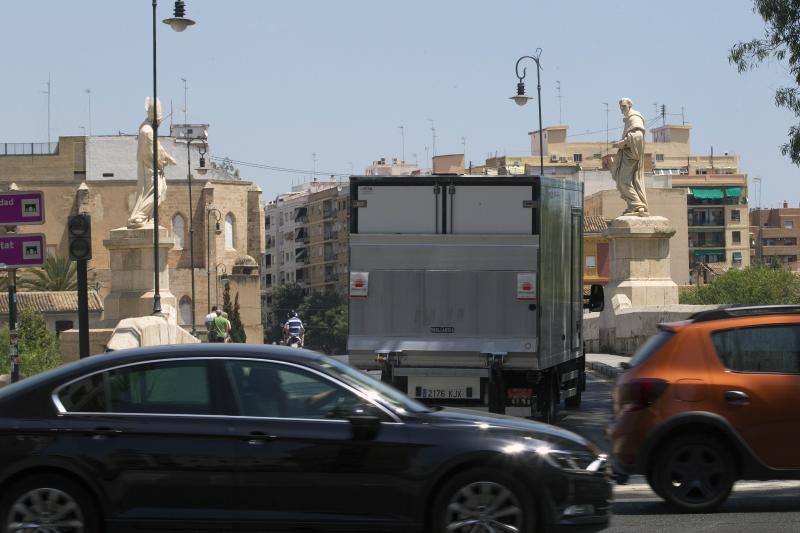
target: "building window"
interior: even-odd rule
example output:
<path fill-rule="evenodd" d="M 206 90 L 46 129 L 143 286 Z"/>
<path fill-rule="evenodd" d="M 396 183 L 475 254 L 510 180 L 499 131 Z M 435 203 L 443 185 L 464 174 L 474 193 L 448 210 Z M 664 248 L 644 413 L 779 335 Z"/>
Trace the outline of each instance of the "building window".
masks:
<path fill-rule="evenodd" d="M 742 256 L 741 252 L 733 252 L 732 256 L 733 262 L 736 265 L 741 265 L 742 263 Z"/>
<path fill-rule="evenodd" d="M 596 268 L 596 256 L 586 256 L 586 267 L 589 268 Z"/>
<path fill-rule="evenodd" d="M 741 220 L 740 215 L 740 210 L 736 209 L 732 210 L 731 211 L 731 220 L 735 222 L 739 222 Z"/>
<path fill-rule="evenodd" d="M 664 160 L 664 154 L 655 154 L 655 160 L 658 162 L 663 162 Z"/>
<path fill-rule="evenodd" d="M 733 244 L 741 244 L 741 232 L 739 231 L 733 231 L 732 234 L 732 240 Z"/>
<path fill-rule="evenodd" d="M 573 154 L 573 161 L 576 162 L 582 162 L 582 154 L 578 153 L 577 154 Z"/>
<path fill-rule="evenodd" d="M 174 241 L 174 248 L 178 250 L 184 249 L 185 245 L 185 220 L 183 216 L 179 213 L 173 216 L 172 223 L 172 229 Z"/>
<path fill-rule="evenodd" d="M 600 153 L 594 153 L 593 155 L 593 159 L 598 160 L 602 158 L 602 154 Z"/>
<path fill-rule="evenodd" d="M 784 220 L 784 221 L 783 225 L 784 229 L 794 229 L 794 222 L 791 220 Z"/>
<path fill-rule="evenodd" d="M 188 325 L 192 323 L 191 300 L 189 296 L 185 295 L 181 298 L 179 305 L 179 313 L 181 325 Z"/>
<path fill-rule="evenodd" d="M 235 241 L 235 221 L 234 217 L 232 213 L 228 213 L 225 217 L 225 245 L 226 249 L 235 249 L 236 242 Z"/>

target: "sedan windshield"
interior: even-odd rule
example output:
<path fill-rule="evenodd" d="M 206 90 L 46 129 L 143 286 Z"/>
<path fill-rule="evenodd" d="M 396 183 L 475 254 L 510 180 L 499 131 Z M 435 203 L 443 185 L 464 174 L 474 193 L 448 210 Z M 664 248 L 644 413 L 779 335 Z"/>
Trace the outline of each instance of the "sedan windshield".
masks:
<path fill-rule="evenodd" d="M 316 363 L 337 377 L 342 381 L 361 390 L 373 398 L 382 400 L 400 413 L 417 413 L 430 412 L 431 410 L 423 404 L 412 399 L 396 389 L 362 372 L 334 359 L 325 357 Z"/>

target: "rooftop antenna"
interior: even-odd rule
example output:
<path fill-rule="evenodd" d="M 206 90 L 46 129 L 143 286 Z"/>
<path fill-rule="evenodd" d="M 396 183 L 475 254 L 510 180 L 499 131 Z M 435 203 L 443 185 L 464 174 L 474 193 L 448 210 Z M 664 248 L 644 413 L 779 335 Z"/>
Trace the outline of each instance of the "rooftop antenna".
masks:
<path fill-rule="evenodd" d="M 170 112 L 169 116 L 170 120 L 170 130 L 172 130 L 173 122 L 174 111 L 173 110 L 173 101 L 171 97 L 170 100 Z"/>
<path fill-rule="evenodd" d="M 188 87 L 187 78 L 181 78 L 184 88 L 184 103 L 183 107 L 184 119 L 184 124 L 188 124 Z"/>
<path fill-rule="evenodd" d="M 313 163 L 313 181 L 316 181 L 317 167 L 317 153 L 313 151 L 312 155 Z"/>
<path fill-rule="evenodd" d="M 685 125 L 685 107 L 683 106 L 681 106 L 681 113 L 682 121 L 682 125 Z"/>
<path fill-rule="evenodd" d="M 606 154 L 610 153 L 609 152 L 609 104 L 608 102 L 604 102 L 606 115 Z"/>
<path fill-rule="evenodd" d="M 432 156 L 435 157 L 436 155 L 436 131 L 435 127 L 434 120 L 429 118 L 430 119 L 426 119 L 431 123 L 432 141 Z"/>
<path fill-rule="evenodd" d="M 463 151 L 464 156 L 466 159 L 466 137 L 462 135 L 461 140 Z"/>
<path fill-rule="evenodd" d="M 84 90 L 88 97 L 88 133 L 91 138 L 92 135 L 92 108 L 91 91 L 90 87 Z"/>
<path fill-rule="evenodd" d="M 661 106 L 661 108 L 662 126 L 666 126 L 666 115 L 667 115 L 666 111 L 666 107 L 663 103 Z"/>
<path fill-rule="evenodd" d="M 51 73 L 48 73 L 48 80 L 45 84 L 46 86 L 46 90 L 41 92 L 47 95 L 47 134 L 48 146 L 51 142 L 51 102 L 52 86 Z"/>
<path fill-rule="evenodd" d="M 561 88 L 561 84 L 560 80 L 557 80 L 556 83 L 557 92 L 557 96 L 559 103 L 559 125 L 563 125 L 562 116 L 562 101 Z"/>
<path fill-rule="evenodd" d="M 398 126 L 398 130 L 399 129 L 401 133 L 402 145 L 402 152 L 401 163 L 404 164 L 405 162 L 405 138 L 404 127 L 405 126 L 402 125 Z"/>

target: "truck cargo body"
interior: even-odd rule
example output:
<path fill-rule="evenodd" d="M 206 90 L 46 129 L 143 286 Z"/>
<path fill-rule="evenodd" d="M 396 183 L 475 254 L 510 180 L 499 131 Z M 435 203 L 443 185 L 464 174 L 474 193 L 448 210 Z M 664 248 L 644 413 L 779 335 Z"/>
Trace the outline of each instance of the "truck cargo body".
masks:
<path fill-rule="evenodd" d="M 408 176 L 400 177 L 351 177 L 350 280 L 350 326 L 348 344 L 351 364 L 360 368 L 382 368 L 384 378 L 413 396 L 429 399 L 487 402 L 497 411 L 509 406 L 534 407 L 537 396 L 541 404 L 543 387 L 558 387 L 557 397 L 573 396 L 581 391 L 583 363 L 581 326 L 583 309 L 582 247 L 583 231 L 582 184 L 570 180 L 524 176 Z"/>

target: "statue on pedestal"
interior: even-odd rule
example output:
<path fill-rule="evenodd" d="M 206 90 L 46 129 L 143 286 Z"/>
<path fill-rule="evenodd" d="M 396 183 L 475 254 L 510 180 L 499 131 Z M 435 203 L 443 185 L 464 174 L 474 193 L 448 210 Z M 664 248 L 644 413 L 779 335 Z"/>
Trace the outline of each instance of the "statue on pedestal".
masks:
<path fill-rule="evenodd" d="M 644 172 L 645 124 L 643 115 L 632 108 L 632 101 L 628 98 L 622 98 L 619 102 L 619 106 L 624 118 L 624 130 L 621 140 L 613 143 L 613 147 L 619 150 L 612 160 L 611 169 L 612 176 L 622 197 L 628 205 L 622 216 L 628 215 L 649 216 L 645 189 Z"/>
<path fill-rule="evenodd" d="M 162 118 L 160 102 L 148 97 L 145 103 L 147 117 L 140 127 L 138 133 L 137 166 L 137 196 L 128 220 L 128 228 L 141 228 L 151 222 L 153 214 L 154 199 L 153 174 L 153 151 L 154 133 L 152 125 L 155 116 L 159 126 Z M 177 161 L 158 143 L 158 204 L 162 204 L 166 190 L 166 181 L 164 177 L 164 169 L 169 165 L 175 165 Z"/>

